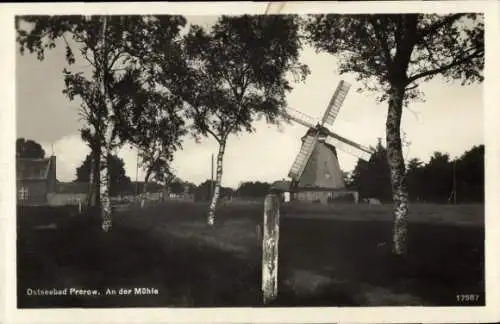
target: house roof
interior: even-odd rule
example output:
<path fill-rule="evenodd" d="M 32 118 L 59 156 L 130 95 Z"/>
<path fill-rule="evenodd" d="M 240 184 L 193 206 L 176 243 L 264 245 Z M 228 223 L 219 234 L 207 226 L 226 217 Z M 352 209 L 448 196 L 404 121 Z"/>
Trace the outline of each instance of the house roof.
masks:
<path fill-rule="evenodd" d="M 50 158 L 40 159 L 26 158 L 22 158 L 16 157 L 16 174 L 18 180 L 44 180 L 48 178 L 50 168 L 51 160 Z"/>
<path fill-rule="evenodd" d="M 290 190 L 291 181 L 283 180 L 278 180 L 280 181 L 275 181 L 271 186 L 271 190 L 275 190 L 288 191 Z"/>

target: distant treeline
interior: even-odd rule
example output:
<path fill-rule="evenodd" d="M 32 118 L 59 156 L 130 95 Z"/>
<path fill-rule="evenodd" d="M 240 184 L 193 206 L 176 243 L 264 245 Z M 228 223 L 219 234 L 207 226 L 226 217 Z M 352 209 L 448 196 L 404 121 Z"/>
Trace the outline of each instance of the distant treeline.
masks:
<path fill-rule="evenodd" d="M 450 159 L 449 155 L 441 152 L 435 152 L 427 163 L 415 158 L 408 161 L 406 171 L 406 184 L 408 189 L 410 201 L 415 202 L 419 201 L 423 202 L 444 203 L 450 202 L 467 203 L 484 202 L 484 145 L 473 147 L 455 159 Z M 374 197 L 384 201 L 391 201 L 392 197 L 389 168 L 386 157 L 386 150 L 379 141 L 374 154 L 368 162 L 359 160 L 353 172 L 345 176 L 348 188 L 357 189 L 361 197 Z"/>
<path fill-rule="evenodd" d="M 250 199 L 255 198 L 262 198 L 271 191 L 270 190 L 271 184 L 264 182 L 260 182 L 243 182 L 235 189 L 228 187 L 221 187 L 220 197 L 225 198 L 232 198 L 234 197 Z M 211 195 L 211 186 L 212 180 L 207 180 L 195 188 L 195 198 L 198 200 L 206 200 L 210 199 Z"/>

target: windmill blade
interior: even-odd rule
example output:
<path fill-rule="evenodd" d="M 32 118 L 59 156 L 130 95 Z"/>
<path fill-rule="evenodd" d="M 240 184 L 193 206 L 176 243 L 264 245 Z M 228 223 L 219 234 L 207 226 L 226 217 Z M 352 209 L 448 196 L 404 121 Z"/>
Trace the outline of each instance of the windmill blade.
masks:
<path fill-rule="evenodd" d="M 302 174 L 307 163 L 313 151 L 318 140 L 318 135 L 309 134 L 304 140 L 300 150 L 293 163 L 288 176 L 293 179 L 298 180 Z"/>
<path fill-rule="evenodd" d="M 270 14 L 268 15 L 275 14 L 279 14 L 283 8 L 285 4 L 285 2 L 275 2 L 273 1 L 268 3 L 266 7 L 265 14 Z"/>
<path fill-rule="evenodd" d="M 282 115 L 300 124 L 309 128 L 313 128 L 316 127 L 317 121 L 316 119 L 306 114 L 291 108 L 288 108 L 288 109 L 280 111 L 281 115 Z"/>
<path fill-rule="evenodd" d="M 365 161 L 369 160 L 374 152 L 370 149 L 354 142 L 346 139 L 334 133 L 330 132 L 326 138 L 324 143 L 331 145 L 340 150 L 348 154 L 352 155 L 361 159 Z"/>
<path fill-rule="evenodd" d="M 337 116 L 341 106 L 343 103 L 351 86 L 350 84 L 342 80 L 341 80 L 336 90 L 331 99 L 323 117 L 321 125 L 325 125 L 332 126 Z"/>

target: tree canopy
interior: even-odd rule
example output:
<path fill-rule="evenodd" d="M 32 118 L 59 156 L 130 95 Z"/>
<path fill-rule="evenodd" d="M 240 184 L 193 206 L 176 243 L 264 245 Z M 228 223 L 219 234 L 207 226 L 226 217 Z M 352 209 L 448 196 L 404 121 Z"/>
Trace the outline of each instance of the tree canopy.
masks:
<path fill-rule="evenodd" d="M 392 85 L 397 84 L 405 88 L 405 103 L 424 95 L 418 89 L 419 83 L 440 77 L 447 81 L 458 80 L 465 84 L 483 80 L 484 56 L 484 15 L 473 13 L 456 13 L 447 15 L 431 14 L 392 14 L 346 15 L 330 14 L 309 16 L 306 26 L 306 32 L 311 43 L 319 50 L 338 55 L 339 59 L 339 73 L 353 73 L 364 87 L 358 91 L 375 91 L 381 101 L 388 99 L 388 93 Z"/>
<path fill-rule="evenodd" d="M 192 123 L 194 135 L 211 136 L 219 142 L 223 142 L 229 134 L 254 130 L 252 124 L 259 116 L 265 116 L 270 123 L 278 121 L 278 111 L 286 107 L 285 94 L 292 89 L 287 77 L 290 73 L 302 81 L 309 72 L 306 66 L 299 62 L 300 45 L 298 20 L 296 16 L 244 16 L 221 16 L 209 31 L 194 24 L 183 38 L 183 45 L 180 53 L 162 52 L 155 54 L 160 72 L 158 81 L 180 98 L 189 106 L 185 111 Z M 171 64 L 172 60 L 177 60 L 177 64 Z"/>
<path fill-rule="evenodd" d="M 113 154 L 109 159 L 107 165 L 109 169 L 110 183 L 110 195 L 113 196 L 129 191 L 130 191 L 132 183 L 130 178 L 126 174 L 124 160 Z M 76 168 L 76 177 L 75 182 L 83 182 L 88 183 L 90 180 L 90 174 L 92 159 L 89 153 L 81 164 L 81 165 Z"/>
<path fill-rule="evenodd" d="M 35 141 L 33 140 L 22 138 L 18 138 L 16 141 L 16 156 L 23 158 L 44 158 L 45 156 L 45 152 L 41 145 Z"/>
<path fill-rule="evenodd" d="M 380 138 L 377 145 L 374 149 L 374 152 L 369 161 L 358 160 L 358 162 L 350 177 L 349 186 L 353 186 L 358 189 L 360 197 L 374 197 L 379 199 L 382 201 L 391 201 L 392 197 L 389 166 L 387 162 L 386 153 L 386 149 L 382 144 Z"/>
<path fill-rule="evenodd" d="M 442 203 L 484 203 L 484 145 L 479 145 L 471 148 L 455 159 L 451 159 L 447 153 L 435 151 L 426 164 L 418 158 L 410 159 L 407 166 L 406 177 L 410 201 L 415 202 Z M 348 186 L 357 190 L 362 198 L 373 197 L 388 202 L 392 201 L 389 168 L 387 160 L 383 158 L 384 147 L 379 143 L 376 152 L 369 162 L 359 160 L 349 179 Z M 455 188 L 456 198 L 453 196 Z"/>
<path fill-rule="evenodd" d="M 157 181 L 164 182 L 168 181 L 168 175 L 173 174 L 170 165 L 175 151 L 181 148 L 182 136 L 186 133 L 185 122 L 181 115 L 182 111 L 181 101 L 167 92 L 154 89 L 145 89 L 139 77 L 133 77 L 134 71 L 129 71 L 129 77 L 124 78 L 124 82 L 117 90 L 121 95 L 125 108 L 117 119 L 117 132 L 122 141 L 129 143 L 138 150 L 139 162 L 145 173 L 145 182 L 153 178 Z"/>
<path fill-rule="evenodd" d="M 241 183 L 236 191 L 236 195 L 239 197 L 248 198 L 263 198 L 269 193 L 271 186 L 269 183 L 256 181 L 257 182 L 245 182 Z"/>
<path fill-rule="evenodd" d="M 55 48 L 57 41 L 64 41 L 67 65 L 63 71 L 65 82 L 64 92 L 71 101 L 78 97 L 82 102 L 80 113 L 86 123 L 81 132 L 82 138 L 88 142 L 92 152 L 93 166 L 97 177 L 96 181 L 99 192 L 101 215 L 103 220 L 102 227 L 104 231 L 110 231 L 112 224 L 112 212 L 109 196 L 111 189 L 106 164 L 116 149 L 124 143 L 124 138 L 119 135 L 127 133 L 128 123 L 120 123 L 121 116 L 130 106 L 131 94 L 123 97 L 123 88 L 129 86 L 131 77 L 140 78 L 144 87 L 151 86 L 153 79 L 145 79 L 151 67 L 146 60 L 138 60 L 146 53 L 173 47 L 181 29 L 186 23 L 184 17 L 172 15 L 155 16 L 149 15 L 133 15 L 89 16 L 76 15 L 72 16 L 16 16 L 17 41 L 23 54 L 26 49 L 31 53 L 36 53 L 39 60 L 44 60 L 45 51 Z M 76 52 L 90 69 L 90 73 L 70 69 L 76 62 Z M 135 90 L 129 87 L 128 91 Z M 161 44 L 161 48 L 155 47 Z"/>
<path fill-rule="evenodd" d="M 256 120 L 264 116 L 269 123 L 279 123 L 279 112 L 286 108 L 285 94 L 292 89 L 291 84 L 287 77 L 291 74 L 299 80 L 304 80 L 309 71 L 306 66 L 299 62 L 299 53 L 301 46 L 299 34 L 299 21 L 297 16 L 290 15 L 268 16 L 244 15 L 240 16 L 221 16 L 209 30 L 193 24 L 182 40 L 181 46 L 175 50 L 146 53 L 142 58 L 157 62 L 154 73 L 156 81 L 184 103 L 184 116 L 191 122 L 189 126 L 192 135 L 198 139 L 209 136 L 216 140 L 219 146 L 217 157 L 217 168 L 214 191 L 208 214 L 208 223 L 213 225 L 223 170 L 223 159 L 228 137 L 243 131 L 252 132 Z"/>

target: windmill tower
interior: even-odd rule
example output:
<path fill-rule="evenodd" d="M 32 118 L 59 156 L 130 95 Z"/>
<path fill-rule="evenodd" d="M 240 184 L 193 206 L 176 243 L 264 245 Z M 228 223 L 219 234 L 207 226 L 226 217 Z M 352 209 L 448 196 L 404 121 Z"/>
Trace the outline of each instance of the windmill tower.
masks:
<path fill-rule="evenodd" d="M 309 128 L 302 138 L 302 146 L 290 169 L 288 176 L 292 179 L 290 188 L 296 199 L 306 201 L 318 201 L 325 203 L 332 197 L 339 193 L 347 193 L 337 154 L 337 149 L 367 161 L 373 152 L 372 150 L 338 135 L 332 131 L 332 127 L 350 87 L 348 83 L 341 80 L 322 118 L 319 122 L 312 117 L 290 108 L 281 113 L 290 119 Z M 358 193 L 354 193 L 356 198 Z"/>

